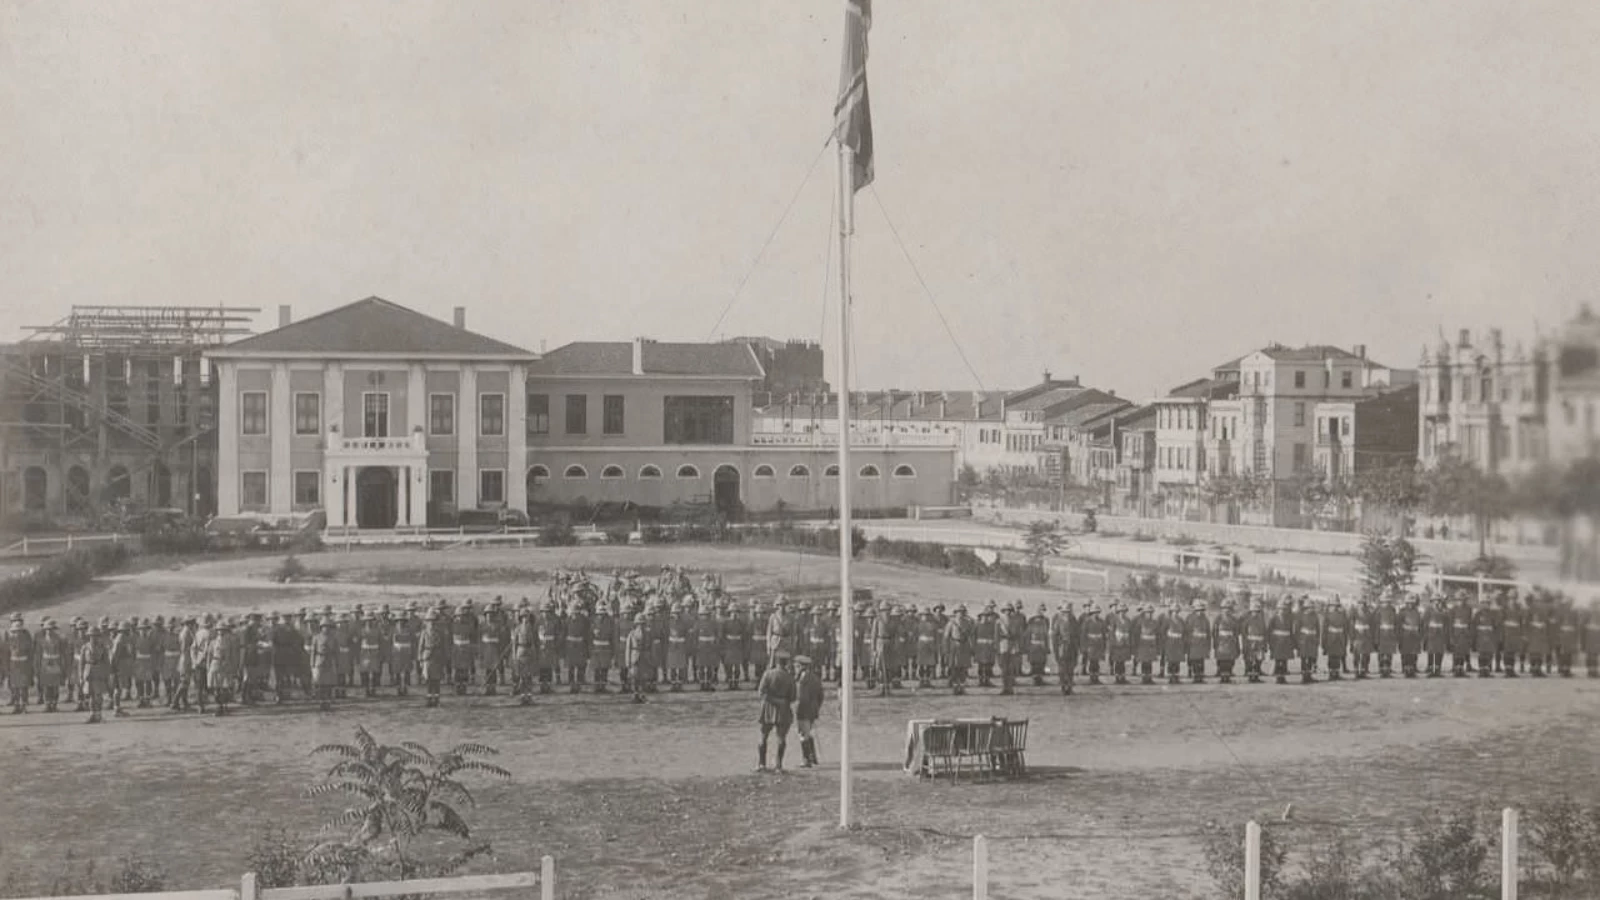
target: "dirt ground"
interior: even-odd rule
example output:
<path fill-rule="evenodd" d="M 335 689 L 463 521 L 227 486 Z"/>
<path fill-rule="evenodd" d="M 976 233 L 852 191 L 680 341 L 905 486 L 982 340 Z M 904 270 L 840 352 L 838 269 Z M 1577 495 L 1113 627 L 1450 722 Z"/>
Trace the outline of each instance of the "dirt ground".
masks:
<path fill-rule="evenodd" d="M 235 884 L 252 834 L 273 823 L 310 835 L 332 805 L 301 797 L 322 766 L 306 752 L 363 724 L 381 739 L 441 746 L 466 739 L 498 747 L 514 780 L 482 787 L 472 823 L 498 854 L 476 871 L 535 869 L 542 854 L 556 857 L 563 898 L 969 897 L 971 835 L 989 836 L 993 897 L 1212 897 L 1196 834 L 1208 822 L 1238 823 L 1257 816 L 1289 843 L 1389 835 L 1463 805 L 1486 815 L 1560 796 L 1600 802 L 1600 681 L 1447 679 L 1328 684 L 1095 688 L 1064 699 L 1054 688 L 1027 688 L 1014 697 L 927 692 L 858 698 L 853 744 L 858 830 L 837 832 L 838 770 L 754 774 L 756 704 L 749 692 L 665 695 L 638 707 L 611 696 L 549 696 L 527 709 L 502 698 L 446 698 L 443 708 L 427 711 L 416 698 L 350 701 L 328 715 L 292 703 L 221 720 L 149 711 L 90 729 L 75 714 L 0 716 L 0 870 L 22 885 L 60 869 L 63 851 L 104 862 L 133 851 L 159 860 L 178 889 Z M 279 559 L 237 559 L 148 571 L 106 583 L 51 608 L 51 614 L 125 615 L 420 599 L 447 594 L 543 596 L 543 585 L 526 578 L 549 567 L 657 567 L 666 560 L 722 571 L 734 591 L 826 582 L 837 574 L 834 560 L 774 552 L 707 548 L 597 548 L 577 550 L 322 553 L 302 561 L 339 581 L 275 587 L 266 580 Z M 1029 780 L 1012 784 L 926 783 L 902 775 L 906 719 L 994 714 L 1029 718 Z M 1060 600 L 1060 592 L 1015 590 L 913 570 L 862 563 L 859 584 L 910 601 Z M 412 569 L 496 568 L 518 583 L 465 588 L 371 585 Z M 820 727 L 824 764 L 838 760 L 838 704 L 832 693 Z"/>

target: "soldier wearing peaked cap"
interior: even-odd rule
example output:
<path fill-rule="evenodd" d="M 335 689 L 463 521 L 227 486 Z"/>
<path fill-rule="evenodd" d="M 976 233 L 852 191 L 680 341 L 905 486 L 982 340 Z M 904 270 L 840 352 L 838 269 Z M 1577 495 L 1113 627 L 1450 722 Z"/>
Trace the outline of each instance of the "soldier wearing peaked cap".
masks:
<path fill-rule="evenodd" d="M 769 735 L 775 730 L 778 736 L 775 771 L 782 772 L 788 732 L 793 722 L 793 706 L 797 693 L 794 679 L 789 670 L 790 658 L 786 651 L 779 649 L 774 655 L 773 665 L 763 675 L 757 689 L 762 699 L 762 707 L 759 719 L 761 734 L 758 757 L 758 771 L 766 771 Z"/>

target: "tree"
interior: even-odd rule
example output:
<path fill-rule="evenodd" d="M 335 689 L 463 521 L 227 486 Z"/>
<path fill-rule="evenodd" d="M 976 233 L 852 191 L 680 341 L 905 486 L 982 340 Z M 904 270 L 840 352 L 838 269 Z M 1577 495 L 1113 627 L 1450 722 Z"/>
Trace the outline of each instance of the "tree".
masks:
<path fill-rule="evenodd" d="M 1052 519 L 1031 522 L 1024 538 L 1027 556 L 1036 571 L 1042 575 L 1044 569 L 1044 562 L 1047 557 L 1059 555 L 1065 544 L 1065 537 L 1060 530 L 1058 522 Z"/>
<path fill-rule="evenodd" d="M 1370 600 L 1378 600 L 1397 590 L 1404 590 L 1413 584 L 1418 562 L 1418 555 L 1413 545 L 1405 539 L 1378 532 L 1368 532 L 1363 541 L 1360 557 L 1362 568 L 1363 596 Z"/>
<path fill-rule="evenodd" d="M 982 483 L 982 478 L 974 466 L 969 463 L 964 463 L 959 470 L 957 476 L 957 495 L 964 500 L 971 498 L 977 491 Z"/>
<path fill-rule="evenodd" d="M 312 754 L 338 757 L 321 781 L 307 790 L 308 798 L 342 793 L 355 802 L 322 826 L 325 833 L 349 828 L 347 837 L 318 843 L 307 855 L 314 869 L 342 869 L 347 877 L 377 866 L 385 874 L 405 879 L 424 871 L 443 874 L 488 850 L 487 845 L 472 845 L 440 866 L 426 866 L 409 851 L 413 840 L 435 832 L 470 842 L 471 830 L 461 812 L 476 801 L 460 777 L 473 773 L 506 779 L 510 772 L 482 758 L 498 754 L 493 747 L 465 742 L 437 755 L 417 743 L 381 744 L 359 725 L 352 744 L 329 743 L 313 748 Z"/>
<path fill-rule="evenodd" d="M 1471 518 L 1479 540 L 1479 557 L 1487 557 L 1488 535 L 1493 522 L 1509 517 L 1512 511 L 1512 492 L 1506 478 L 1496 473 L 1486 473 L 1472 463 L 1451 453 L 1441 458 L 1437 466 L 1427 472 L 1423 479 L 1424 505 L 1432 515 Z"/>

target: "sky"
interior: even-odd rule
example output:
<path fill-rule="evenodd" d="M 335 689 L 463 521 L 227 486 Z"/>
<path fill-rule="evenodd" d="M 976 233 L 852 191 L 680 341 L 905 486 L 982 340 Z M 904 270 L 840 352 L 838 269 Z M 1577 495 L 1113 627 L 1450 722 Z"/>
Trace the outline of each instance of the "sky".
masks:
<path fill-rule="evenodd" d="M 0 339 L 12 340 L 82 304 L 259 306 L 264 329 L 287 303 L 297 320 L 373 294 L 445 319 L 465 305 L 469 327 L 534 350 L 577 340 L 697 340 L 750 333 L 837 343 L 836 156 L 826 145 L 839 79 L 843 0 L 475 0 L 471 2 L 0 0 Z M 1366 345 L 1380 362 L 1409 367 L 1440 332 L 1497 327 L 1526 340 L 1571 316 L 1600 280 L 1600 53 L 1600 4 L 1552 0 L 1153 0 L 1129 4 L 1080 0 L 876 0 L 868 65 L 878 174 L 855 199 L 852 387 L 961 390 L 1023 387 L 1050 372 L 1146 399 L 1266 342 Z"/>

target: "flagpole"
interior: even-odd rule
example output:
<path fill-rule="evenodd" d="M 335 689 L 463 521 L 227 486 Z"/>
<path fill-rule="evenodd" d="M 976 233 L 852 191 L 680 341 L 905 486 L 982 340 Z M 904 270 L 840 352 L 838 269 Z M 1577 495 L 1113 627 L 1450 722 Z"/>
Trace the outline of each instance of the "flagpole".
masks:
<path fill-rule="evenodd" d="M 840 294 L 838 312 L 839 349 L 837 354 L 838 388 L 837 412 L 839 425 L 838 446 L 840 607 L 842 613 L 839 639 L 841 656 L 840 702 L 841 718 L 839 762 L 840 766 L 840 801 L 839 828 L 850 829 L 852 792 L 850 755 L 854 668 L 854 600 L 851 579 L 851 559 L 853 547 L 850 488 L 852 481 L 850 458 L 850 366 L 851 236 L 853 232 L 854 153 L 847 141 L 838 141 L 839 161 L 839 226 Z"/>

